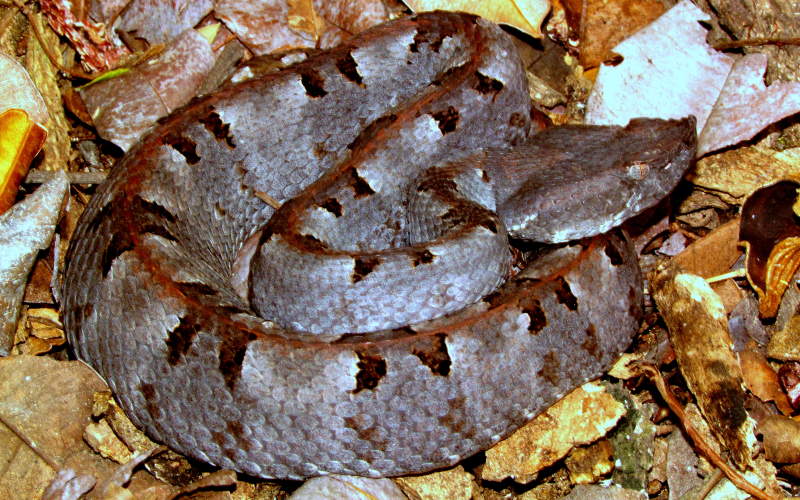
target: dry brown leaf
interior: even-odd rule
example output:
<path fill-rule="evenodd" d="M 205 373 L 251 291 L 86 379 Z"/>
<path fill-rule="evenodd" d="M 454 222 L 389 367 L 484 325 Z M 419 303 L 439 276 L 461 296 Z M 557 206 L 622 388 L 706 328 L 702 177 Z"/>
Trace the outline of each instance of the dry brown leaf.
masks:
<path fill-rule="evenodd" d="M 784 361 L 800 361 L 800 316 L 793 316 L 789 321 L 784 328 L 773 333 L 767 348 L 767 357 Z"/>
<path fill-rule="evenodd" d="M 448 499 L 457 500 L 469 500 L 474 498 L 479 489 L 472 474 L 465 471 L 461 465 L 451 469 L 417 476 L 409 476 L 395 479 L 395 481 L 408 496 L 413 499 L 428 500 Z"/>
<path fill-rule="evenodd" d="M 762 401 L 766 402 L 773 401 L 780 411 L 786 415 L 790 415 L 793 410 L 780 384 L 778 375 L 772 368 L 764 355 L 753 348 L 748 348 L 738 353 L 745 384 L 748 390 Z"/>
<path fill-rule="evenodd" d="M 675 257 L 672 262 L 691 274 L 697 275 L 707 279 L 727 273 L 743 252 L 738 246 L 738 239 L 740 227 L 740 219 L 735 219 L 714 230 L 704 237 L 696 241 Z"/>
<path fill-rule="evenodd" d="M 113 466 L 98 461 L 82 440 L 83 429 L 90 421 L 94 391 L 109 390 L 92 370 L 81 362 L 59 362 L 45 358 L 25 356 L 14 356 L 0 360 L 0 416 L 15 427 L 49 457 L 50 462 L 63 469 L 73 469 L 79 473 L 99 476 L 112 473 Z M 51 480 L 57 476 L 55 470 L 5 426 L 0 426 L 0 490 L 0 497 L 8 500 L 38 498 Z"/>
<path fill-rule="evenodd" d="M 756 146 L 731 149 L 699 159 L 686 178 L 696 185 L 717 192 L 729 203 L 741 204 L 743 198 L 762 186 L 767 186 L 783 179 L 800 179 L 800 151 L 794 149 L 779 152 Z"/>
<path fill-rule="evenodd" d="M 528 483 L 537 477 L 538 472 L 566 455 L 572 447 L 591 443 L 602 437 L 613 427 L 625 413 L 624 406 L 607 393 L 599 383 L 592 382 L 577 389 L 522 428 L 486 452 L 486 464 L 482 472 L 483 480 L 500 481 L 510 476 L 519 483 Z"/>
<path fill-rule="evenodd" d="M 29 118 L 27 113 L 20 109 L 9 109 L 0 114 L 0 214 L 4 213 L 14 204 L 20 183 L 25 176 L 31 163 L 40 150 L 47 136 L 47 130 L 43 127 Z"/>
<path fill-rule="evenodd" d="M 509 25 L 537 38 L 542 38 L 541 25 L 550 8 L 549 0 L 497 0 L 490 2 L 476 2 L 468 0 L 403 0 L 414 12 L 425 12 L 439 10 L 459 11 L 474 14 L 499 24 Z"/>
<path fill-rule="evenodd" d="M 327 27 L 324 19 L 319 16 L 314 8 L 312 0 L 287 0 L 289 9 L 287 19 L 289 27 L 295 31 L 307 33 L 314 40 L 320 40 Z"/>
<path fill-rule="evenodd" d="M 731 453 L 733 461 L 743 468 L 750 464 L 755 440 L 752 421 L 746 412 L 744 385 L 741 369 L 733 352 L 725 311 L 719 298 L 701 277 L 689 274 L 674 265 L 669 265 L 657 273 L 651 281 L 652 295 L 668 328 L 678 364 L 690 390 L 697 397 L 698 404 L 717 437 Z"/>
<path fill-rule="evenodd" d="M 580 41 L 581 45 L 580 53 L 581 65 L 585 68 L 597 67 L 607 59 L 612 48 L 643 27 L 654 21 L 664 13 L 664 5 L 656 0 L 618 0 L 614 1 L 598 0 L 589 0 L 586 4 L 586 10 L 582 36 Z"/>
<path fill-rule="evenodd" d="M 766 458 L 773 462 L 784 464 L 793 464 L 800 463 L 800 422 L 790 418 L 776 415 L 768 417 L 758 424 L 758 431 L 762 434 Z"/>
<path fill-rule="evenodd" d="M 794 274 L 800 265 L 800 225 L 796 222 L 797 216 L 795 206 L 799 198 L 800 183 L 793 181 L 782 181 L 756 191 L 749 197 L 742 208 L 742 223 L 740 233 L 740 241 L 747 250 L 747 276 L 750 284 L 760 297 L 759 310 L 762 317 L 769 318 L 776 316 L 783 295 Z"/>

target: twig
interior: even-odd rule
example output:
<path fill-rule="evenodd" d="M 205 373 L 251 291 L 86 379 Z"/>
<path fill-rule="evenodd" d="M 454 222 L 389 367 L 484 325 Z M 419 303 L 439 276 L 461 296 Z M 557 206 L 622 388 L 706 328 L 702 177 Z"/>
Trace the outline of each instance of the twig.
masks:
<path fill-rule="evenodd" d="M 101 184 L 106 178 L 109 172 L 103 171 L 98 172 L 66 172 L 67 177 L 70 184 Z M 54 172 L 38 170 L 30 170 L 23 181 L 26 184 L 41 184 L 52 178 L 55 174 Z"/>
<path fill-rule="evenodd" d="M 269 205 L 273 208 L 277 210 L 281 207 L 281 203 L 270 195 L 262 191 L 254 190 L 255 196 Z"/>
<path fill-rule="evenodd" d="M 752 38 L 727 42 L 723 42 L 713 45 L 714 50 L 723 51 L 738 48 L 753 46 L 774 45 L 778 46 L 789 45 L 800 45 L 800 38 L 779 38 L 758 37 Z"/>
<path fill-rule="evenodd" d="M 53 65 L 57 67 L 61 71 L 74 77 L 83 79 L 92 80 L 100 74 L 88 74 L 81 71 L 77 71 L 64 67 L 56 57 L 50 50 L 46 42 L 42 33 L 36 23 L 32 14 L 26 5 L 18 0 L 13 0 L 13 2 L 26 16 L 33 31 L 40 44 Z"/>
<path fill-rule="evenodd" d="M 760 500 L 775 500 L 773 497 L 762 491 L 749 482 L 735 470 L 726 463 L 708 444 L 690 422 L 682 406 L 668 387 L 658 371 L 649 363 L 643 362 L 638 365 L 641 370 L 653 382 L 668 405 L 678 418 L 686 432 L 693 441 L 698 450 L 711 462 L 722 471 L 729 480 L 739 489 Z"/>

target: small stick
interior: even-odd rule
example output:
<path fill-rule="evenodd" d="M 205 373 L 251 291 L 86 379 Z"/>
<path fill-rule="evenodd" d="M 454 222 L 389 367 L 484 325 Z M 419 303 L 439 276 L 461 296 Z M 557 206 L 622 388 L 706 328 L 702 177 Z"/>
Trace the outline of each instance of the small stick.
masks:
<path fill-rule="evenodd" d="M 729 480 L 739 489 L 760 500 L 775 500 L 773 497 L 762 491 L 749 482 L 735 470 L 726 463 L 708 444 L 690 422 L 681 404 L 667 386 L 660 373 L 649 363 L 643 362 L 638 365 L 641 370 L 653 382 L 668 405 L 678 418 L 684 429 L 700 452 L 722 471 Z"/>
<path fill-rule="evenodd" d="M 101 184 L 106 178 L 109 172 L 103 171 L 97 172 L 65 172 L 70 184 Z M 37 170 L 30 170 L 23 181 L 26 184 L 42 184 L 54 176 L 56 172 Z"/>

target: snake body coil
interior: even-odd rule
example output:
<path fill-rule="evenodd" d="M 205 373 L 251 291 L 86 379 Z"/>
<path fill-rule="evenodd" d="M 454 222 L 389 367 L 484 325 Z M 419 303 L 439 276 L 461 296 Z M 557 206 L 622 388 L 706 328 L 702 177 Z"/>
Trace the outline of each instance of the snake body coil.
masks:
<path fill-rule="evenodd" d="M 226 87 L 188 104 L 158 124 L 123 157 L 83 213 L 68 254 L 63 315 L 74 352 L 104 376 L 128 415 L 153 438 L 195 458 L 256 476 L 295 479 L 330 473 L 386 476 L 425 471 L 450 464 L 494 444 L 579 385 L 604 373 L 627 347 L 638 325 L 643 288 L 636 257 L 627 241 L 615 231 L 599 236 L 668 194 L 694 156 L 694 121 L 636 120 L 627 127 L 557 127 L 532 135 L 526 76 L 508 36 L 492 23 L 468 15 L 433 13 L 378 26 L 333 49 L 276 73 Z M 510 280 L 508 235 L 548 242 L 581 240 L 544 251 Z M 234 287 L 231 276 L 240 263 L 253 262 L 249 290 Z M 254 196 L 256 189 L 284 203 L 277 212 Z M 248 241 L 261 245 L 252 253 Z"/>

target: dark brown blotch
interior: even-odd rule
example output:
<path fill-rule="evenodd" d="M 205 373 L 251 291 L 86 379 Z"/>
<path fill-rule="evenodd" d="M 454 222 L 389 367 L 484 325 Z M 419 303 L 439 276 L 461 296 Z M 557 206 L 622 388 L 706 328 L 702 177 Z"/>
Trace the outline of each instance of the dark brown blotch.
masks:
<path fill-rule="evenodd" d="M 179 323 L 175 328 L 168 332 L 168 336 L 165 341 L 168 351 L 167 360 L 170 366 L 175 366 L 181 361 L 181 357 L 185 355 L 190 349 L 194 339 L 199 332 L 200 328 L 199 324 L 187 316 L 184 316 L 179 319 Z"/>
<path fill-rule="evenodd" d="M 185 158 L 186 163 L 189 165 L 194 165 L 201 161 L 196 149 L 197 143 L 184 136 L 179 131 L 175 130 L 164 136 L 164 143 L 171 147 Z"/>
<path fill-rule="evenodd" d="M 328 94 L 324 89 L 325 79 L 317 69 L 309 67 L 305 67 L 300 74 L 301 78 L 301 82 L 306 91 L 307 95 L 312 98 L 320 98 Z"/>
<path fill-rule="evenodd" d="M 427 249 L 420 251 L 411 251 L 412 264 L 414 268 L 420 265 L 426 265 L 432 263 L 434 259 L 434 255 Z"/>
<path fill-rule="evenodd" d="M 242 366 L 249 344 L 257 338 L 255 334 L 251 332 L 230 328 L 227 335 L 227 340 L 222 343 L 218 357 L 219 363 L 219 369 L 228 388 L 233 391 L 237 383 L 241 376 Z"/>
<path fill-rule="evenodd" d="M 528 329 L 530 333 L 534 335 L 537 334 L 548 325 L 548 321 L 546 313 L 539 299 L 534 297 L 527 296 L 519 300 L 519 305 L 523 313 L 525 313 L 529 318 L 529 324 Z"/>
<path fill-rule="evenodd" d="M 301 234 L 296 236 L 299 243 L 307 250 L 320 253 L 329 251 L 330 247 L 324 242 L 312 235 L 306 234 Z"/>
<path fill-rule="evenodd" d="M 602 353 L 595 325 L 590 323 L 586 331 L 586 337 L 581 345 L 584 351 L 596 359 L 602 358 Z"/>
<path fill-rule="evenodd" d="M 164 416 L 164 412 L 162 408 L 159 407 L 156 400 L 157 394 L 155 389 L 152 384 L 143 383 L 139 385 L 139 390 L 145 399 L 147 411 L 154 420 L 162 420 Z"/>
<path fill-rule="evenodd" d="M 133 197 L 133 206 L 132 208 L 135 212 L 143 214 L 148 214 L 157 219 L 161 219 L 170 223 L 174 223 L 176 219 L 175 215 L 170 212 L 166 207 L 155 202 L 145 200 L 145 199 L 138 195 Z"/>
<path fill-rule="evenodd" d="M 438 333 L 432 336 L 422 337 L 412 350 L 412 354 L 419 358 L 423 365 L 427 366 L 435 376 L 449 376 L 451 365 L 451 359 L 448 352 L 445 340 L 447 335 L 443 333 Z"/>
<path fill-rule="evenodd" d="M 552 385 L 558 387 L 561 376 L 561 363 L 559 358 L 555 351 L 550 351 L 544 356 L 542 368 L 537 372 L 537 376 L 543 379 Z"/>
<path fill-rule="evenodd" d="M 478 81 L 476 86 L 476 90 L 480 93 L 484 95 L 493 94 L 497 95 L 504 87 L 503 83 L 498 80 L 494 79 L 483 74 L 479 72 L 476 72 L 475 75 Z"/>
<path fill-rule="evenodd" d="M 522 128 L 526 127 L 526 120 L 524 115 L 518 112 L 515 112 L 510 115 L 509 120 L 509 125 L 513 127 Z"/>
<path fill-rule="evenodd" d="M 238 441 L 245 437 L 246 433 L 246 429 L 244 425 L 237 421 L 227 421 L 227 427 L 230 434 L 234 436 Z"/>
<path fill-rule="evenodd" d="M 454 106 L 448 106 L 446 109 L 438 112 L 430 113 L 430 115 L 437 123 L 438 127 L 443 135 L 455 131 L 459 120 L 459 112 Z"/>
<path fill-rule="evenodd" d="M 480 226 L 485 228 L 494 234 L 498 234 L 498 230 L 496 222 L 492 217 L 487 216 L 480 218 L 477 222 L 476 220 L 476 225 Z"/>
<path fill-rule="evenodd" d="M 105 278 L 109 272 L 115 260 L 124 253 L 134 248 L 133 242 L 130 233 L 124 232 L 114 233 L 110 241 L 103 251 L 101 259 L 101 266 L 103 278 Z"/>
<path fill-rule="evenodd" d="M 351 393 L 356 394 L 364 390 L 371 390 L 376 388 L 381 380 L 387 373 L 387 364 L 385 360 L 379 356 L 374 356 L 359 352 L 356 352 L 359 360 L 357 364 L 358 372 L 356 375 L 356 387 Z"/>
<path fill-rule="evenodd" d="M 435 175 L 429 174 L 424 176 L 423 180 L 418 184 L 417 189 L 418 192 L 422 192 L 432 190 L 456 192 L 458 191 L 457 183 L 451 178 L 446 178 L 440 175 Z"/>
<path fill-rule="evenodd" d="M 567 307 L 571 311 L 576 311 L 578 307 L 577 297 L 571 292 L 570 284 L 561 276 L 556 279 L 554 291 L 559 302 Z"/>
<path fill-rule="evenodd" d="M 368 258 L 354 258 L 354 269 L 351 278 L 351 283 L 354 284 L 360 282 L 368 275 L 374 271 L 377 266 L 381 263 L 381 259 L 377 257 L 372 257 Z"/>
<path fill-rule="evenodd" d="M 419 333 L 409 326 L 404 326 L 399 328 L 392 330 L 393 338 L 401 338 L 407 336 L 413 336 Z"/>
<path fill-rule="evenodd" d="M 236 148 L 230 131 L 230 124 L 224 123 L 219 115 L 216 111 L 211 110 L 207 115 L 199 119 L 199 120 L 210 133 L 214 136 L 217 141 L 224 142 L 230 150 Z"/>
<path fill-rule="evenodd" d="M 326 200 L 319 205 L 319 207 L 324 209 L 333 214 L 337 218 L 341 216 L 343 212 L 342 211 L 342 206 L 336 198 L 331 197 Z"/>
<path fill-rule="evenodd" d="M 624 260 L 618 249 L 611 242 L 607 242 L 605 246 L 604 251 L 613 266 L 619 266 L 623 264 Z"/>
<path fill-rule="evenodd" d="M 336 60 L 335 65 L 338 70 L 347 80 L 360 86 L 362 86 L 362 78 L 357 69 L 358 65 L 354 59 L 350 51 L 346 55 Z"/>
<path fill-rule="evenodd" d="M 449 32 L 443 28 L 438 33 L 434 33 L 422 27 L 418 27 L 415 34 L 413 42 L 409 46 L 409 51 L 413 53 L 419 52 L 421 45 L 428 44 L 430 49 L 434 52 L 437 53 L 446 37 L 450 36 Z"/>
<path fill-rule="evenodd" d="M 637 290 L 634 286 L 630 286 L 628 294 L 629 306 L 629 315 L 634 318 L 638 321 L 642 315 L 642 306 L 641 302 L 638 298 Z"/>
<path fill-rule="evenodd" d="M 349 177 L 349 184 L 354 191 L 354 197 L 359 198 L 369 196 L 375 193 L 367 181 L 360 176 L 355 167 L 351 167 L 348 169 Z"/>
<path fill-rule="evenodd" d="M 206 296 L 215 296 L 219 294 L 219 291 L 213 287 L 207 284 L 198 282 L 175 282 L 175 287 L 187 297 L 193 297 L 201 295 Z"/>

